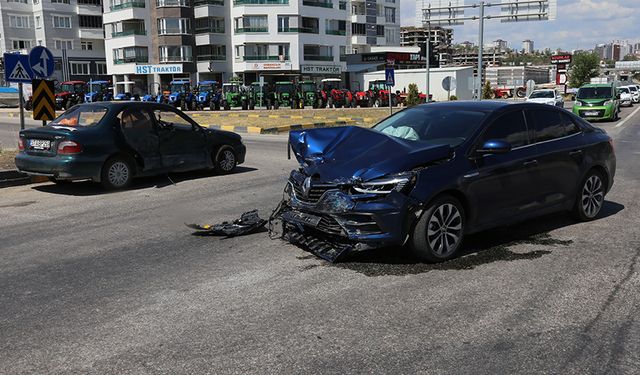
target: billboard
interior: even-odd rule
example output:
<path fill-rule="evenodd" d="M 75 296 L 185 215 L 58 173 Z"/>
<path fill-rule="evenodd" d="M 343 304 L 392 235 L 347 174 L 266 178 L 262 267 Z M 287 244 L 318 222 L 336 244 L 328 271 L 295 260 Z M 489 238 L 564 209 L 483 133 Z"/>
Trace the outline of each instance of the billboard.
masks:
<path fill-rule="evenodd" d="M 530 0 L 501 0 L 501 22 L 539 21 L 548 20 L 555 20 L 557 17 L 557 0 L 538 0 L 534 1 Z"/>
<path fill-rule="evenodd" d="M 464 6 L 465 0 L 422 0 L 422 22 L 424 26 L 430 25 L 435 26 L 442 26 L 463 25 L 464 21 L 460 18 L 464 17 Z"/>

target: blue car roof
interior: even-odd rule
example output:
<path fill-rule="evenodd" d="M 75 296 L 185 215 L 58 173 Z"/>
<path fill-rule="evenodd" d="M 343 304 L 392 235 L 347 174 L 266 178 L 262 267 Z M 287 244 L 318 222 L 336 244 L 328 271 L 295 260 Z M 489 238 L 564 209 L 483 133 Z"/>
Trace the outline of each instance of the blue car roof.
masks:
<path fill-rule="evenodd" d="M 218 82 L 214 80 L 207 80 L 203 81 L 199 81 L 198 84 L 198 85 L 211 84 L 217 84 Z"/>
<path fill-rule="evenodd" d="M 169 83 L 172 84 L 178 84 L 185 83 L 189 83 L 191 82 L 187 79 L 183 79 L 181 80 L 173 80 Z"/>
<path fill-rule="evenodd" d="M 92 81 L 89 83 L 94 84 L 108 84 L 109 82 L 110 81 L 101 80 L 99 81 L 95 80 L 97 81 Z"/>

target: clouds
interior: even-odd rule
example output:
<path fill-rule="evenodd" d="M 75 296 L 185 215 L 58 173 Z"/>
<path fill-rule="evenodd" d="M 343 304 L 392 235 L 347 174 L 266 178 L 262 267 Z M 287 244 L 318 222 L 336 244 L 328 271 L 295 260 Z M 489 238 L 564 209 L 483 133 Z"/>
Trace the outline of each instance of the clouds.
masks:
<path fill-rule="evenodd" d="M 605 43 L 614 40 L 628 40 L 632 42 L 640 42 L 640 0 L 558 0 L 558 16 L 556 21 L 509 23 L 502 23 L 498 20 L 490 20 L 485 23 L 485 41 L 491 41 L 499 38 L 507 40 L 512 48 L 520 48 L 522 40 L 529 39 L 534 40 L 536 48 L 545 48 L 569 50 L 593 48 L 597 43 Z M 461 42 L 467 40 L 477 43 L 478 37 L 478 26 L 477 21 L 471 21 L 463 26 L 454 27 L 454 42 Z M 416 14 L 416 0 L 400 0 L 401 10 L 401 25 L 414 25 Z M 500 12 L 497 6 L 487 12 L 494 15 Z M 468 13 L 475 12 L 471 9 Z"/>

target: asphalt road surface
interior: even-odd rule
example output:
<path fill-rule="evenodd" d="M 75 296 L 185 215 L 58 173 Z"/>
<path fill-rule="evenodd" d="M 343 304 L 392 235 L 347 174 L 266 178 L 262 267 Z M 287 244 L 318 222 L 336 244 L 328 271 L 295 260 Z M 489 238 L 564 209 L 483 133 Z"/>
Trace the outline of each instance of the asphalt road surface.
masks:
<path fill-rule="evenodd" d="M 91 183 L 75 183 L 67 187 L 43 184 L 2 189 L 0 198 L 0 373 L 385 373 L 526 374 L 537 373 L 582 374 L 594 373 L 637 374 L 640 367 L 640 161 L 640 112 L 622 122 L 601 124 L 615 139 L 618 167 L 615 184 L 597 221 L 578 224 L 563 213 L 467 237 L 462 257 L 439 265 L 419 264 L 401 247 L 365 253 L 333 265 L 262 233 L 231 239 L 194 236 L 184 222 L 216 222 L 237 217 L 243 212 L 257 207 L 265 217 L 278 202 L 289 170 L 296 164 L 287 158 L 283 136 L 247 136 L 247 163 L 231 176 L 212 176 L 203 172 L 137 180 L 131 190 L 107 194 Z M 623 109 L 625 117 L 634 109 Z"/>

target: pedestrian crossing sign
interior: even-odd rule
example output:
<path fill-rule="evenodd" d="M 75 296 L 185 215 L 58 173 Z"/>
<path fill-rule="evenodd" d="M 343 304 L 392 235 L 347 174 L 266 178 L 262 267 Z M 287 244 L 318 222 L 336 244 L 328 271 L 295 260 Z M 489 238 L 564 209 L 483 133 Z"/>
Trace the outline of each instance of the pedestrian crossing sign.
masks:
<path fill-rule="evenodd" d="M 31 83 L 33 73 L 30 66 L 29 62 L 28 55 L 6 53 L 4 54 L 5 74 L 5 81 L 10 82 L 27 83 Z"/>

